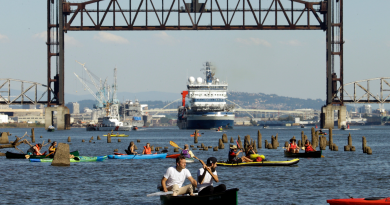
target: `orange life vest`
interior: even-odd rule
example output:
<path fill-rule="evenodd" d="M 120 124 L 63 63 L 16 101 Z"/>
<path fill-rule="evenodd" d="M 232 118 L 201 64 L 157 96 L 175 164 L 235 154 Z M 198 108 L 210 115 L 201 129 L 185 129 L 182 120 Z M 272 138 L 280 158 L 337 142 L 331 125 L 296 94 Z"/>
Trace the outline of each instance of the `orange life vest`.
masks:
<path fill-rule="evenodd" d="M 144 154 L 153 154 L 151 152 L 151 148 L 149 147 L 148 149 L 145 145 L 144 147 L 144 151 L 145 150 Z"/>
<path fill-rule="evenodd" d="M 34 155 L 41 155 L 39 154 L 38 153 L 34 148 Z M 40 148 L 38 145 L 37 145 L 34 146 L 36 147 L 39 152 Z"/>
<path fill-rule="evenodd" d="M 298 145 L 290 143 L 290 147 L 289 152 L 291 152 L 298 147 L 296 146 Z"/>
<path fill-rule="evenodd" d="M 311 145 L 305 145 L 305 152 L 313 152 L 314 150 Z"/>

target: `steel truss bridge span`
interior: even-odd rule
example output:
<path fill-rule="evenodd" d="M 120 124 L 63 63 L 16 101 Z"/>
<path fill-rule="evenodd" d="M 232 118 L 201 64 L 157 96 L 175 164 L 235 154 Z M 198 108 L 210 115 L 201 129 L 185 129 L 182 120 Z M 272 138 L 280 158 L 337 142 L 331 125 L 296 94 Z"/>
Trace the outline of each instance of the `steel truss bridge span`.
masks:
<path fill-rule="evenodd" d="M 374 78 L 356 81 L 348 83 L 343 85 L 338 88 L 337 92 L 343 91 L 344 93 L 344 103 L 380 103 L 378 104 L 386 103 L 390 103 L 390 77 L 382 77 L 380 78 Z M 337 101 L 337 93 L 333 97 L 333 101 Z M 376 94 L 372 92 L 374 88 L 376 90 Z"/>
<path fill-rule="evenodd" d="M 34 105 L 39 104 L 46 104 L 47 102 L 46 100 L 42 100 L 46 93 L 48 89 L 52 92 L 52 90 L 45 85 L 40 83 L 29 81 L 15 79 L 7 78 L 0 78 L 0 104 L 10 105 L 17 104 L 30 104 Z M 21 86 L 20 92 L 16 93 L 18 95 L 11 96 L 11 89 L 14 91 L 19 86 Z M 38 87 L 42 87 L 44 91 L 38 99 Z M 14 85 L 18 83 L 20 85 Z M 12 89 L 11 87 L 12 84 Z"/>

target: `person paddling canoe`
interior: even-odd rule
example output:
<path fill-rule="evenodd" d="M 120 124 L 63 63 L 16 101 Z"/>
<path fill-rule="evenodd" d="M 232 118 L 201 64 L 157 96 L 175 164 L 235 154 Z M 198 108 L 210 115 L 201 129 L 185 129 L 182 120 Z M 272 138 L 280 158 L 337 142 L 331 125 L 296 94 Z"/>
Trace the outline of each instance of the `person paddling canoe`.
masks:
<path fill-rule="evenodd" d="M 290 143 L 287 148 L 287 151 L 293 153 L 299 153 L 299 148 L 296 143 L 296 139 L 295 138 L 291 138 L 293 139 L 290 139 Z"/>
<path fill-rule="evenodd" d="M 192 158 L 194 155 L 190 149 L 189 151 L 189 147 L 187 143 L 186 145 L 185 143 L 184 148 L 181 152 L 181 155 L 185 157 L 186 158 Z"/>
<path fill-rule="evenodd" d="M 42 155 L 46 153 L 47 152 L 41 153 L 40 154 L 41 147 L 42 149 L 42 144 L 37 144 L 34 146 L 30 147 L 27 151 L 27 155 Z"/>
<path fill-rule="evenodd" d="M 56 150 L 57 143 L 55 140 L 51 145 L 48 150 L 49 150 L 49 155 L 54 155 Z"/>
<path fill-rule="evenodd" d="M 145 155 L 149 154 L 153 154 L 151 152 L 151 148 L 149 143 L 147 143 L 145 147 L 144 145 L 144 149 L 142 153 L 143 154 L 147 154 Z"/>
<path fill-rule="evenodd" d="M 218 185 L 220 186 L 214 187 L 213 186 L 213 181 L 218 182 L 219 182 L 216 169 L 217 165 L 217 160 L 215 157 L 211 157 L 207 159 L 207 164 L 202 166 L 204 168 L 200 168 L 197 173 L 198 185 L 198 195 L 200 196 L 205 195 L 209 195 L 219 193 L 226 191 L 226 186 L 223 184 Z M 210 169 L 213 174 L 216 178 L 217 179 L 213 179 L 213 177 L 208 173 L 206 169 Z"/>
<path fill-rule="evenodd" d="M 306 140 L 305 143 L 305 153 L 310 152 L 314 152 L 315 150 L 312 146 L 309 140 Z"/>
<path fill-rule="evenodd" d="M 129 145 L 127 150 L 124 151 L 129 155 L 135 155 L 138 153 L 136 152 L 135 151 L 135 145 L 133 141 L 131 141 Z"/>
<path fill-rule="evenodd" d="M 229 162 L 239 163 L 244 162 L 252 162 L 254 161 L 250 159 L 244 156 L 243 156 L 240 158 L 237 156 L 243 151 L 241 150 L 237 152 L 237 147 L 236 145 L 232 145 L 230 148 L 229 154 L 228 158 L 229 156 Z"/>
<path fill-rule="evenodd" d="M 162 189 L 161 191 L 167 192 L 169 191 L 173 191 L 173 196 L 176 196 L 188 193 L 189 194 L 193 197 L 193 191 L 197 184 L 196 180 L 192 178 L 190 171 L 186 168 L 186 161 L 184 156 L 180 156 L 176 158 L 176 167 L 169 167 L 163 177 L 161 181 Z M 184 186 L 182 186 L 186 178 L 191 182 L 191 184 Z"/>
<path fill-rule="evenodd" d="M 255 161 L 258 157 L 262 158 L 260 159 L 261 161 L 265 159 L 265 156 L 264 155 L 260 155 L 256 153 L 253 149 L 252 145 L 249 145 L 248 148 L 247 148 L 245 153 L 247 158 L 248 158 Z"/>

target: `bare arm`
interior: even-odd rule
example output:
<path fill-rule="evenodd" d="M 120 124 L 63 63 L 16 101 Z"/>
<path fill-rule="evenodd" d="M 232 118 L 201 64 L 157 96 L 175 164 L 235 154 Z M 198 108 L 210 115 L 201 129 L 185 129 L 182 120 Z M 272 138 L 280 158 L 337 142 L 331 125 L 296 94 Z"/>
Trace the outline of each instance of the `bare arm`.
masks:
<path fill-rule="evenodd" d="M 161 184 L 163 188 L 163 191 L 166 192 L 168 191 L 166 187 L 166 182 L 167 180 L 164 176 L 161 181 Z"/>
<path fill-rule="evenodd" d="M 194 187 L 197 187 L 197 181 L 196 180 L 192 178 L 192 176 L 188 177 L 188 179 L 192 184 Z"/>
<path fill-rule="evenodd" d="M 142 153 L 143 154 L 145 154 L 145 148 Z"/>

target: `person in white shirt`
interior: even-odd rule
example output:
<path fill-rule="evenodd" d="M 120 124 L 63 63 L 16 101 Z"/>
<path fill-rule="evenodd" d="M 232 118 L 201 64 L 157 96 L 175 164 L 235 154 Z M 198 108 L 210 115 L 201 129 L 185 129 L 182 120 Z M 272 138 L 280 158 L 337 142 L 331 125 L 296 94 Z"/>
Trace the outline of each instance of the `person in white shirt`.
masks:
<path fill-rule="evenodd" d="M 200 196 L 205 195 L 209 195 L 218 193 L 223 192 L 226 190 L 226 185 L 222 184 L 216 187 L 213 187 L 213 179 L 215 182 L 219 182 L 216 169 L 217 165 L 217 160 L 215 157 L 211 157 L 207 159 L 207 163 L 205 167 L 203 164 L 203 168 L 200 168 L 197 173 L 198 185 L 198 195 Z M 208 173 L 207 168 L 211 170 L 216 179 L 214 180 L 212 176 Z"/>
<path fill-rule="evenodd" d="M 162 191 L 166 192 L 169 191 L 173 191 L 173 196 L 176 196 L 188 193 L 192 196 L 193 196 L 193 191 L 197 184 L 196 180 L 192 178 L 191 174 L 189 170 L 185 168 L 186 166 L 186 160 L 184 156 L 180 156 L 176 158 L 176 167 L 169 167 L 166 172 L 161 181 L 162 189 Z M 192 183 L 188 185 L 187 185 L 183 187 L 182 186 L 186 178 Z"/>

